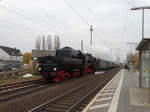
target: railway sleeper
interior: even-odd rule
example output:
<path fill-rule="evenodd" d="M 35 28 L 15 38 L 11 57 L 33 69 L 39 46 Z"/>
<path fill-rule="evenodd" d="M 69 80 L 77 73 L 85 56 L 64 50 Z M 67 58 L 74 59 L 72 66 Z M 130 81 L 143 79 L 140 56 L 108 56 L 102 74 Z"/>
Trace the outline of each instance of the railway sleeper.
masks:
<path fill-rule="evenodd" d="M 61 102 L 72 103 L 76 102 L 82 98 L 80 98 L 76 99 L 78 98 L 74 99 L 73 98 L 71 99 L 65 99 L 61 100 Z"/>
<path fill-rule="evenodd" d="M 70 106 L 65 104 L 61 105 L 56 105 L 58 104 L 55 105 L 54 103 L 53 105 L 49 106 L 53 108 L 58 108 L 62 110 L 68 110 Z"/>
<path fill-rule="evenodd" d="M 67 100 L 68 101 L 72 101 L 80 99 L 82 97 L 72 97 L 68 98 L 65 98 L 61 100 L 66 101 Z"/>
<path fill-rule="evenodd" d="M 66 100 L 68 101 L 64 100 L 62 101 L 61 102 L 61 103 L 65 103 L 70 104 L 74 103 L 76 101 L 72 101 Z"/>
<path fill-rule="evenodd" d="M 0 98 L 0 102 L 4 102 L 9 101 L 13 99 L 19 98 L 25 95 L 29 94 L 33 92 L 39 91 L 41 89 L 46 87 L 37 87 L 39 88 L 35 88 L 32 90 L 23 91 L 19 93 L 18 93 L 5 97 Z"/>
<path fill-rule="evenodd" d="M 57 108 L 49 107 L 47 108 L 42 112 L 48 111 L 46 112 L 66 112 L 60 108 Z M 40 110 L 40 112 L 41 112 L 41 111 Z"/>
<path fill-rule="evenodd" d="M 61 105 L 65 103 L 67 105 L 71 105 L 76 102 L 71 101 L 73 102 L 71 102 L 65 101 L 61 101 L 57 103 Z"/>
<path fill-rule="evenodd" d="M 26 86 L 13 89 L 6 91 L 4 91 L 0 92 L 0 95 L 4 95 L 3 94 L 7 95 L 11 94 L 16 91 L 19 92 L 19 91 L 31 88 L 37 86 L 37 84 L 34 84 Z"/>

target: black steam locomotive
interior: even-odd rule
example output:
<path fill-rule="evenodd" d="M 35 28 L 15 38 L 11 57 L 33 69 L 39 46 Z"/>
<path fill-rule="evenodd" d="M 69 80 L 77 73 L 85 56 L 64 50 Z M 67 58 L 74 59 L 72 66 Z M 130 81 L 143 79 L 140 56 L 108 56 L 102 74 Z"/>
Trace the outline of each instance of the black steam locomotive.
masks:
<path fill-rule="evenodd" d="M 79 50 L 75 50 L 69 47 L 64 47 L 64 48 L 57 50 L 56 51 L 56 55 L 54 56 L 49 56 L 39 57 L 38 59 L 39 65 L 38 70 L 43 77 L 44 80 L 50 82 L 48 81 L 58 82 L 74 77 L 76 77 L 84 75 L 93 73 L 97 70 L 103 70 L 115 67 L 116 65 L 113 63 L 106 61 L 98 59 L 97 59 L 90 54 L 85 54 L 83 53 Z"/>

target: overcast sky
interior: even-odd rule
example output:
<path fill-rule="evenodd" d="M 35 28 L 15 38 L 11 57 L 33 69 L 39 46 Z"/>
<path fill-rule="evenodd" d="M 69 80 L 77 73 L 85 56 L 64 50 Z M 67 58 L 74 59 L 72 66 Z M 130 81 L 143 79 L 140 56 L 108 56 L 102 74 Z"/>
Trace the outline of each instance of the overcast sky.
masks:
<path fill-rule="evenodd" d="M 140 6 L 150 6 L 150 0 L 65 0 L 74 8 L 77 13 L 73 11 L 66 3 L 64 0 L 0 0 L 0 45 L 12 47 L 17 47 L 15 48 L 21 49 L 22 52 L 31 51 L 31 49 L 34 49 L 35 38 L 40 35 L 46 35 L 51 34 L 53 38 L 55 34 L 60 36 L 61 46 L 70 46 L 76 49 L 80 49 L 80 41 L 83 40 L 84 42 L 84 47 L 88 48 L 90 41 L 90 36 L 89 25 L 93 25 L 94 29 L 93 36 L 93 44 L 96 46 L 104 46 L 110 49 L 116 55 L 122 56 L 122 60 L 129 51 L 129 45 L 125 44 L 128 42 L 140 42 L 141 38 L 141 11 L 130 11 L 131 7 Z M 149 10 L 145 10 L 145 38 L 149 38 L 150 32 L 150 21 L 148 21 L 150 17 Z M 79 13 L 80 17 L 76 14 Z M 101 49 L 100 47 L 97 48 Z"/>

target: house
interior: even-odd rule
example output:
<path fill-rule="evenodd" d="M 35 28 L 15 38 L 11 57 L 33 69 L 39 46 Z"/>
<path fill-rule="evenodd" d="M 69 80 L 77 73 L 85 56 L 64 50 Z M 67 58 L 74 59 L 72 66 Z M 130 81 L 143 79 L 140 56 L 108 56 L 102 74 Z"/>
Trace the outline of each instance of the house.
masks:
<path fill-rule="evenodd" d="M 18 61 L 22 61 L 22 55 L 19 49 L 13 48 L 2 46 L 0 46 L 0 60 L 11 60 Z"/>

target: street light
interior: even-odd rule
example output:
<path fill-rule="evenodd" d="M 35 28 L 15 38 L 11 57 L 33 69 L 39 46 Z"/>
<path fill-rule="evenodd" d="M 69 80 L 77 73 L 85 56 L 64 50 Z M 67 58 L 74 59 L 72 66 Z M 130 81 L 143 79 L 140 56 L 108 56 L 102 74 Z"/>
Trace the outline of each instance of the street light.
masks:
<path fill-rule="evenodd" d="M 133 10 L 142 10 L 142 40 L 144 37 L 144 10 L 146 9 L 150 9 L 150 6 L 142 6 L 140 7 L 135 7 L 130 9 Z"/>
<path fill-rule="evenodd" d="M 90 44 L 92 45 L 93 41 L 92 43 L 92 38 L 93 26 L 91 24 L 90 28 L 91 34 L 91 40 Z"/>
<path fill-rule="evenodd" d="M 146 9 L 150 9 L 150 6 L 145 6 L 141 7 L 135 7 L 130 10 L 142 10 L 142 39 L 144 39 L 144 10 Z M 142 59 L 143 61 L 142 55 L 143 54 L 142 51 L 140 51 L 140 77 L 139 75 L 140 79 L 141 80 L 142 80 L 142 76 L 145 74 L 142 72 L 142 68 L 143 68 L 141 64 L 142 64 Z M 149 77 L 149 102 L 150 100 L 150 75 Z M 141 83 L 140 81 L 140 85 L 141 87 Z M 142 54 L 141 54 L 141 53 L 142 53 Z"/>

